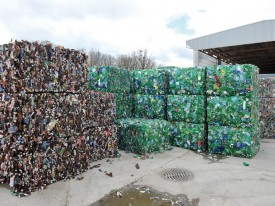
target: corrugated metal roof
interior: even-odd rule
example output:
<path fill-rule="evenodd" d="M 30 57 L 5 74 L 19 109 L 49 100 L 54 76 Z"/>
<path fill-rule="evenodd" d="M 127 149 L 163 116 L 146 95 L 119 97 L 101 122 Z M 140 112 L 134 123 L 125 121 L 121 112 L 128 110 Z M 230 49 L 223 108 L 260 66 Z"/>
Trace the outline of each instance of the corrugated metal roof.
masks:
<path fill-rule="evenodd" d="M 197 50 L 201 50 L 205 49 L 225 47 L 230 46 L 250 44 L 265 42 L 275 41 L 275 20 L 266 20 L 258 22 L 238 27 L 220 32 L 200 37 L 186 41 L 186 46 L 192 49 Z"/>

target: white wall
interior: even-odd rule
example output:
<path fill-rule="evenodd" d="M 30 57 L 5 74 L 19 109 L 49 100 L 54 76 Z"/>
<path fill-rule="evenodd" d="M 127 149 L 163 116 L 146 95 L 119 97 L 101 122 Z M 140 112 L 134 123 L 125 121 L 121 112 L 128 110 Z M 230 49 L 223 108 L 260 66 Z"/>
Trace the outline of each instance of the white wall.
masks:
<path fill-rule="evenodd" d="M 193 65 L 196 66 L 209 66 L 218 65 L 218 59 L 211 57 L 205 54 L 200 52 L 197 50 L 193 50 Z M 221 64 L 224 64 L 222 61 Z"/>

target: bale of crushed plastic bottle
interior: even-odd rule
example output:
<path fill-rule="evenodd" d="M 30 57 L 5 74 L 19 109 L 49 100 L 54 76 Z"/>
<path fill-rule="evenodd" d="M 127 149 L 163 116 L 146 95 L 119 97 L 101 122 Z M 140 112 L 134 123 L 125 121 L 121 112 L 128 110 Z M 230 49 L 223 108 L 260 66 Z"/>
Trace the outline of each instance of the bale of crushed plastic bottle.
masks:
<path fill-rule="evenodd" d="M 132 116 L 132 108 L 133 110 L 132 103 L 132 94 L 119 93 L 115 93 L 116 110 L 116 118 L 118 119 L 127 118 L 131 118 Z"/>
<path fill-rule="evenodd" d="M 208 124 L 211 124 L 225 126 L 240 126 L 242 125 L 251 126 L 254 124 L 259 122 L 259 98 L 249 98 L 245 96 L 236 96 L 224 97 L 219 96 L 215 97 L 207 97 L 207 120 Z"/>
<path fill-rule="evenodd" d="M 275 98 L 275 77 L 265 77 L 267 78 L 260 77 L 259 80 L 259 97 L 270 98 Z"/>
<path fill-rule="evenodd" d="M 130 73 L 128 70 L 112 66 L 94 66 L 88 68 L 88 88 L 91 90 L 106 92 L 117 93 L 129 93 L 130 91 Z"/>
<path fill-rule="evenodd" d="M 167 95 L 167 120 L 170 121 L 181 121 L 190 123 L 201 124 L 205 123 L 205 96 L 201 95 Z"/>
<path fill-rule="evenodd" d="M 137 95 L 133 95 L 133 102 L 134 108 L 133 117 L 138 118 L 158 119 L 165 119 L 166 111 L 165 113 L 166 106 L 165 101 L 166 103 L 166 97 L 163 95 L 147 95 L 135 94 Z"/>
<path fill-rule="evenodd" d="M 220 126 L 208 125 L 208 149 L 209 153 L 220 154 L 230 155 L 234 156 L 250 158 L 254 156 L 259 150 L 260 146 L 260 130 L 259 125 L 255 125 L 252 127 L 243 127 L 241 128 L 229 126 Z"/>
<path fill-rule="evenodd" d="M 166 149 L 170 148 L 169 140 L 171 136 L 171 124 L 164 120 L 151 119 L 137 118 L 129 118 L 125 119 L 120 119 L 115 122 L 118 126 L 119 148 L 125 150 L 130 151 L 134 153 L 140 154 L 144 154 L 154 152 L 162 152 Z"/>
<path fill-rule="evenodd" d="M 167 67 L 168 74 L 169 78 L 169 85 L 168 94 L 179 95 L 204 95 L 205 93 L 205 68 L 198 67 L 188 68 L 171 67 Z"/>
<path fill-rule="evenodd" d="M 163 95 L 167 94 L 168 79 L 168 75 L 166 70 L 160 69 L 147 69 L 145 70 L 136 70 L 132 72 L 133 74 L 133 93 L 137 94 L 154 95 Z"/>
<path fill-rule="evenodd" d="M 206 67 L 206 94 L 210 96 L 254 96 L 258 95 L 258 80 L 259 68 L 253 65 L 247 64 L 241 65 L 222 65 L 216 66 Z"/>
<path fill-rule="evenodd" d="M 206 125 L 204 124 L 196 124 L 181 122 L 176 122 L 172 123 L 172 131 L 171 144 L 175 146 L 182 147 L 188 149 L 194 150 L 200 152 L 206 151 L 207 140 L 206 137 Z"/>

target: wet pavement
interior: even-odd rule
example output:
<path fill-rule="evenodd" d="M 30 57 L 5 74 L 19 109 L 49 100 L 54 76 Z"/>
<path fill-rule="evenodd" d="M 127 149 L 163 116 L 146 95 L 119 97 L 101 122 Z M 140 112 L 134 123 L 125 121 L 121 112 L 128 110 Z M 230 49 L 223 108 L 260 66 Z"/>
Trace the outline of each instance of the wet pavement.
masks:
<path fill-rule="evenodd" d="M 129 185 L 118 190 L 113 190 L 107 195 L 90 206 L 173 206 L 171 205 L 178 206 L 197 206 L 199 203 L 199 198 L 195 198 L 190 201 L 187 196 L 183 194 L 177 195 L 173 195 L 166 192 L 160 192 L 151 188 L 147 186 L 133 185 Z"/>

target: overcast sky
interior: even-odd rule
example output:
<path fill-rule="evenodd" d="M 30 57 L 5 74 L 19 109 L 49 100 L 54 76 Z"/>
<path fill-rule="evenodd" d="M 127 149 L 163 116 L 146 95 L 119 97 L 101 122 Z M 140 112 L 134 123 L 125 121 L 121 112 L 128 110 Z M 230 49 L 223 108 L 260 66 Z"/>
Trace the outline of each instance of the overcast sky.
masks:
<path fill-rule="evenodd" d="M 65 47 L 78 49 L 83 48 L 88 52 L 93 48 L 112 55 L 123 54 L 127 54 L 134 50 L 146 48 L 158 63 L 169 66 L 192 66 L 192 50 L 186 48 L 186 40 L 243 25 L 267 19 L 275 19 L 275 5 L 274 0 L 158 0 L 41 0 L 0 0 L 0 44 L 7 43 L 11 39 L 35 41 L 36 40 L 48 40 L 56 44 L 65 46 Z"/>

